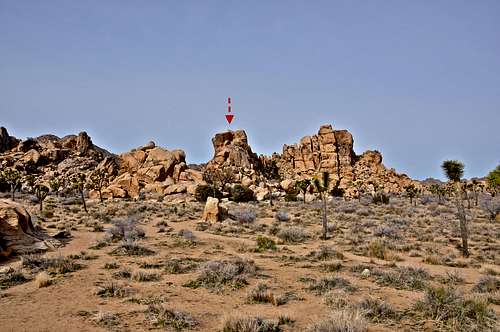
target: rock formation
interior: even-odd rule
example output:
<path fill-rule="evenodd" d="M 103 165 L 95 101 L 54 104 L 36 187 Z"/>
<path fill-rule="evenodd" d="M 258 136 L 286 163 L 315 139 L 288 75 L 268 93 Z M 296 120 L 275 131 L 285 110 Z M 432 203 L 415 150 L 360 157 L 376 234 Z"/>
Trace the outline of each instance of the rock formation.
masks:
<path fill-rule="evenodd" d="M 353 150 L 354 141 L 351 133 L 346 130 L 334 130 L 331 125 L 322 125 L 319 130 L 317 135 L 303 137 L 298 144 L 290 145 L 284 145 L 282 154 L 275 153 L 272 157 L 261 156 L 257 157 L 248 144 L 246 133 L 242 130 L 225 132 L 216 135 L 212 140 L 215 152 L 213 159 L 208 162 L 207 169 L 229 167 L 235 169 L 240 176 L 238 181 L 246 185 L 259 184 L 256 180 L 266 176 L 269 181 L 269 172 L 275 167 L 285 187 L 289 188 L 293 181 L 305 178 L 314 178 L 325 172 L 329 173 L 331 181 L 330 188 L 337 187 L 345 190 L 347 196 L 356 196 L 357 187 L 362 185 L 366 191 L 372 191 L 381 187 L 388 192 L 402 192 L 405 186 L 413 182 L 410 178 L 403 174 L 398 174 L 392 169 L 387 169 L 382 163 L 382 155 L 376 151 L 368 151 L 359 156 Z M 267 194 L 262 186 L 255 186 L 253 191 L 259 191 L 259 197 L 264 198 Z"/>
<path fill-rule="evenodd" d="M 155 193 L 161 195 L 167 195 L 183 194 L 189 191 L 194 192 L 193 185 L 198 182 L 201 177 L 198 171 L 188 170 L 185 161 L 185 153 L 181 150 L 174 150 L 170 151 L 156 146 L 155 142 L 149 142 L 148 144 L 119 156 L 119 167 L 118 176 L 111 182 L 110 186 L 103 191 L 103 196 L 109 198 L 138 197 L 141 191 L 148 193 Z"/>
<path fill-rule="evenodd" d="M 353 149 L 353 136 L 346 130 L 334 130 L 330 124 L 321 126 L 317 135 L 303 137 L 297 145 L 284 145 L 282 155 L 276 157 L 280 175 L 286 179 L 314 178 L 324 172 L 330 173 L 331 189 L 335 186 L 345 190 L 349 196 L 356 195 L 355 182 L 359 182 L 369 190 L 374 190 L 375 186 L 382 187 L 385 192 L 402 192 L 405 186 L 413 182 L 407 175 L 397 173 L 392 169 L 388 170 L 382 163 L 382 155 L 377 151 L 367 151 L 360 156 L 356 155 Z"/>
<path fill-rule="evenodd" d="M 20 204 L 4 199 L 0 199 L 0 257 L 6 257 L 16 253 L 25 253 L 48 250 L 60 246 L 58 241 L 46 235 L 36 231 L 32 224 L 30 215 Z"/>

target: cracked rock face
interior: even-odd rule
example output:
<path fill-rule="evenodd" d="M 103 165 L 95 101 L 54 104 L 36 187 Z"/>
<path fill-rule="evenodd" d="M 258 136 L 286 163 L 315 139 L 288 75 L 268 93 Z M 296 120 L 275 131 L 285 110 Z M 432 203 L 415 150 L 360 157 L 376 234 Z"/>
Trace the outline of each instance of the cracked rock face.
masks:
<path fill-rule="evenodd" d="M 26 253 L 38 251 L 43 251 L 55 248 L 61 244 L 58 241 L 46 235 L 36 231 L 32 224 L 30 215 L 20 204 L 4 199 L 0 199 L 0 257 L 6 257 L 16 253 Z"/>
<path fill-rule="evenodd" d="M 366 185 L 376 185 L 381 186 L 388 192 L 400 192 L 413 181 L 404 174 L 398 174 L 395 170 L 386 168 L 382 163 L 382 155 L 377 151 L 367 151 L 358 157 L 353 150 L 354 141 L 351 133 L 346 130 L 334 130 L 331 125 L 322 125 L 319 130 L 317 135 L 303 137 L 297 145 L 284 145 L 282 155 L 276 157 L 280 175 L 286 179 L 296 179 L 317 177 L 324 172 L 330 173 L 330 187 L 337 185 L 341 188 L 348 189 L 346 194 L 351 195 L 352 188 L 355 181 L 359 181 Z"/>

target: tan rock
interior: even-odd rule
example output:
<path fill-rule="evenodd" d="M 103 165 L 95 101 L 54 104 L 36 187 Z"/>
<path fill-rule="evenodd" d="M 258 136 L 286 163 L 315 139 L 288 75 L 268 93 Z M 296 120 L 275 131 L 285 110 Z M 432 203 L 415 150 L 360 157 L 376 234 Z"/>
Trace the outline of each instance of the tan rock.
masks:
<path fill-rule="evenodd" d="M 268 198 L 270 194 L 270 191 L 266 188 L 257 187 L 254 191 L 255 197 L 257 201 L 262 201 Z"/>
<path fill-rule="evenodd" d="M 202 220 L 206 222 L 213 223 L 215 223 L 221 220 L 221 213 L 219 205 L 219 201 L 217 198 L 209 197 L 208 197 L 203 213 Z"/>
<path fill-rule="evenodd" d="M 289 191 L 295 185 L 295 181 L 294 181 L 290 179 L 286 179 L 280 182 L 280 184 L 281 188 L 285 191 Z"/>
<path fill-rule="evenodd" d="M 128 152 L 120 155 L 120 173 L 134 173 L 139 169 L 146 159 L 146 153 L 141 150 L 136 150 L 134 151 Z"/>
<path fill-rule="evenodd" d="M 187 187 L 186 185 L 181 183 L 176 183 L 178 184 L 173 184 L 165 188 L 163 193 L 166 195 L 170 195 L 175 194 L 184 193 L 187 191 Z"/>
<path fill-rule="evenodd" d="M 126 191 L 127 195 L 130 197 L 135 198 L 139 196 L 140 188 L 139 182 L 137 178 L 128 173 L 126 173 L 119 176 L 113 181 L 111 185 L 117 186 Z"/>
<path fill-rule="evenodd" d="M 22 205 L 5 199 L 0 199 L 0 237 L 2 240 L 0 243 L 0 256 L 9 256 L 14 253 L 24 253 L 48 250 L 60 245 L 58 241 L 36 231 L 33 226 L 30 215 Z"/>
<path fill-rule="evenodd" d="M 167 178 L 167 174 L 164 166 L 162 165 L 157 165 L 155 166 L 145 167 L 137 169 L 137 176 L 139 180 L 145 183 L 161 182 L 165 180 Z"/>
<path fill-rule="evenodd" d="M 110 185 L 102 191 L 103 198 L 109 199 L 116 198 L 124 198 L 128 197 L 127 191 L 117 185 Z"/>

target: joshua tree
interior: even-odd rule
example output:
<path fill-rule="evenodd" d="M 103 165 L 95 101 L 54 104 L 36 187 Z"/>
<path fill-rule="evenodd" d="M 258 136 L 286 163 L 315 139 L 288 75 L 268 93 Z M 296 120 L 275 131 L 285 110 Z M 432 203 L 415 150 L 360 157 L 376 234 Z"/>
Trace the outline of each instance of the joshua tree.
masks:
<path fill-rule="evenodd" d="M 52 191 L 53 192 L 57 194 L 59 193 L 59 190 L 62 186 L 63 188 L 63 181 L 60 180 L 57 176 L 57 174 L 49 180 L 49 185 Z"/>
<path fill-rule="evenodd" d="M 311 184 L 311 180 L 307 179 L 303 179 L 296 182 L 295 186 L 303 195 L 303 199 L 304 205 L 306 202 L 306 193 L 308 189 Z"/>
<path fill-rule="evenodd" d="M 16 190 L 20 190 L 23 178 L 20 172 L 14 169 L 13 169 L 8 168 L 3 171 L 2 172 L 1 176 L 6 183 L 10 186 L 11 190 L 11 197 L 14 202 L 15 199 L 15 194 Z"/>
<path fill-rule="evenodd" d="M 38 184 L 34 185 L 34 192 L 39 202 L 40 210 L 41 212 L 43 209 L 43 202 L 44 200 L 47 196 L 49 192 L 49 188 L 46 186 L 42 184 Z"/>
<path fill-rule="evenodd" d="M 416 197 L 418 193 L 418 189 L 416 188 L 414 184 L 411 184 L 405 187 L 405 189 L 406 193 L 410 200 L 410 206 L 413 202 L 413 199 Z M 416 199 L 415 201 L 415 207 L 416 205 Z"/>
<path fill-rule="evenodd" d="M 468 244 L 468 236 L 467 223 L 465 209 L 463 204 L 462 195 L 462 187 L 460 184 L 461 178 L 463 175 L 464 166 L 461 162 L 454 160 L 448 160 L 443 162 L 442 167 L 443 171 L 454 188 L 455 194 L 455 203 L 457 207 L 457 215 L 460 222 L 460 229 L 462 240 L 462 253 L 464 257 L 469 257 Z"/>
<path fill-rule="evenodd" d="M 82 202 L 85 212 L 89 213 L 88 212 L 86 205 L 84 194 L 84 190 L 86 185 L 86 175 L 83 173 L 78 173 L 73 176 L 71 180 L 72 186 L 72 188 L 76 190 L 80 193 L 82 201 Z"/>
<path fill-rule="evenodd" d="M 29 174 L 23 177 L 23 182 L 28 189 L 30 193 L 34 193 L 35 189 L 36 182 L 36 178 L 33 174 Z"/>
<path fill-rule="evenodd" d="M 444 186 L 437 184 L 432 184 L 429 189 L 431 193 L 432 193 L 438 197 L 438 202 L 441 203 L 446 193 L 446 189 Z"/>
<path fill-rule="evenodd" d="M 314 186 L 317 191 L 320 195 L 323 204 L 322 211 L 322 218 L 323 230 L 322 239 L 326 240 L 327 238 L 328 229 L 327 212 L 327 199 L 329 183 L 329 173 L 325 172 L 323 172 L 323 177 L 322 181 L 317 178 L 314 179 Z"/>
<path fill-rule="evenodd" d="M 109 177 L 107 172 L 106 171 L 102 169 L 98 169 L 93 172 L 90 176 L 90 181 L 88 184 L 89 189 L 92 189 L 98 191 L 101 204 L 103 201 L 102 194 L 102 190 L 109 182 Z"/>
<path fill-rule="evenodd" d="M 495 170 L 491 171 L 488 175 L 487 178 L 488 188 L 491 192 L 493 197 L 497 194 L 500 189 L 500 165 L 498 165 Z"/>

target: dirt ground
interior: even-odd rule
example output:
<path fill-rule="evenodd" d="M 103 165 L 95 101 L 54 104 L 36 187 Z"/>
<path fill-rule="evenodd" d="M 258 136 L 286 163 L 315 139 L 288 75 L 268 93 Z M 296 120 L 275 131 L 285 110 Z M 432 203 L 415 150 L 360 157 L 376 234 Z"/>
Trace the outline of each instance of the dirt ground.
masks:
<path fill-rule="evenodd" d="M 228 203 L 229 218 L 221 223 L 211 225 L 200 222 L 204 204 L 195 202 L 174 205 L 153 200 L 88 202 L 89 214 L 84 213 L 77 200 L 51 196 L 46 200 L 44 212 L 40 212 L 29 196 L 20 198 L 30 212 L 35 223 L 46 229 L 50 235 L 66 229 L 71 235 L 58 250 L 45 255 L 66 261 L 63 269 L 60 263 L 44 268 L 29 262 L 39 260 L 41 256 L 17 257 L 0 263 L 0 307 L 0 331 L 133 331 L 162 330 L 230 331 L 228 322 L 235 317 L 258 317 L 275 323 L 276 330 L 262 328 L 254 331 L 335 331 L 317 326 L 337 312 L 359 313 L 359 323 L 370 331 L 494 330 L 499 328 L 500 300 L 500 228 L 497 222 L 488 220 L 486 214 L 474 204 L 469 210 L 470 258 L 462 258 L 459 250 L 460 240 L 455 208 L 451 202 L 440 204 L 432 198 L 420 199 L 415 207 L 405 198 L 392 198 L 388 205 L 375 205 L 368 196 L 359 202 L 336 199 L 328 203 L 329 238 L 321 240 L 321 204 L 295 202 Z M 487 305 L 487 313 L 479 318 L 468 316 L 460 321 L 428 313 L 425 300 L 429 287 L 452 289 L 461 297 L 473 299 Z M 19 272 L 24 277 L 7 279 L 8 272 Z M 48 277 L 48 285 L 41 281 L 44 274 Z"/>

